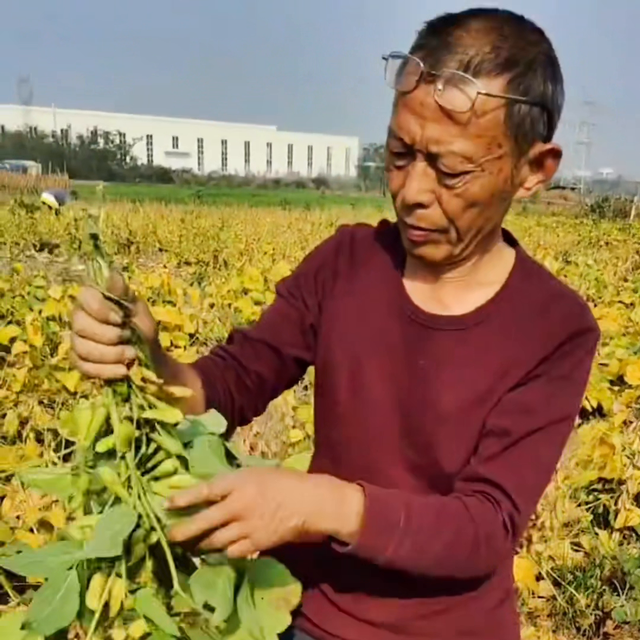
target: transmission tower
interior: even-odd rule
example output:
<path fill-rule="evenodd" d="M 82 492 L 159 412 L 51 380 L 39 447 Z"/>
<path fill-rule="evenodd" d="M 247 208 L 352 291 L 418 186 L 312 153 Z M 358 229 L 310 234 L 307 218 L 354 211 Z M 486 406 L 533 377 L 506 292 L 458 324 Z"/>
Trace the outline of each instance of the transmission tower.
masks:
<path fill-rule="evenodd" d="M 16 90 L 19 104 L 22 105 L 23 126 L 26 130 L 30 123 L 30 108 L 33 104 L 34 94 L 33 86 L 29 76 L 20 76 L 17 81 L 16 86 Z"/>
<path fill-rule="evenodd" d="M 593 146 L 592 131 L 595 125 L 591 117 L 592 112 L 596 106 L 596 102 L 589 100 L 585 100 L 582 104 L 585 111 L 585 116 L 577 123 L 575 144 L 580 153 L 581 158 L 580 163 L 580 191 L 581 197 L 584 197 L 586 177 L 589 165 L 592 146 Z"/>

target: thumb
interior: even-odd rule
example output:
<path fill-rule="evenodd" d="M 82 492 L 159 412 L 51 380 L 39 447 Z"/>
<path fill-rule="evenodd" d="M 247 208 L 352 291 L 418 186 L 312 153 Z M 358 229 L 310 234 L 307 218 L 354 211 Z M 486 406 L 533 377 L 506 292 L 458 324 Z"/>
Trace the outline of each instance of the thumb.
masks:
<path fill-rule="evenodd" d="M 128 286 L 122 273 L 114 269 L 112 269 L 109 274 L 106 284 L 106 291 L 110 294 L 122 300 L 132 301 L 132 293 Z"/>

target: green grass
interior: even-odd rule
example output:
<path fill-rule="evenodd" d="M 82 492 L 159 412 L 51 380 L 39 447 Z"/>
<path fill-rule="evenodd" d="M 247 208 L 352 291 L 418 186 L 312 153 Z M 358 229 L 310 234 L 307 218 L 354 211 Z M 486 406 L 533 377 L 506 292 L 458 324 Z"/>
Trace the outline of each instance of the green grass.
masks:
<path fill-rule="evenodd" d="M 104 186 L 105 199 L 111 201 L 160 202 L 168 204 L 198 204 L 218 206 L 276 207 L 286 209 L 322 209 L 335 207 L 372 208 L 384 211 L 389 207 L 388 199 L 373 194 L 353 194 L 329 192 L 324 193 L 310 189 L 274 189 L 254 187 L 206 187 L 171 185 L 137 184 L 124 184 L 112 183 Z M 78 192 L 79 200 L 93 200 L 96 196 L 96 189 L 94 185 L 86 184 L 75 184 L 73 188 Z"/>

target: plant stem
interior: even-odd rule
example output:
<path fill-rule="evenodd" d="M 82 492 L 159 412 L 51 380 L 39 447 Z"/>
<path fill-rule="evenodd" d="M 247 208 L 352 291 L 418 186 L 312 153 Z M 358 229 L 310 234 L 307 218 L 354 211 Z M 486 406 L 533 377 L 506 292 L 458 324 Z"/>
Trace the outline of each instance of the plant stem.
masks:
<path fill-rule="evenodd" d="M 85 640 L 92 640 L 94 634 L 102 612 L 110 592 L 116 573 L 116 569 L 114 567 L 100 599 L 99 605 L 93 616 L 92 622 Z"/>
<path fill-rule="evenodd" d="M 166 557 L 173 584 L 174 591 L 186 598 L 189 599 L 180 587 L 177 569 L 167 540 L 161 525 L 158 521 L 157 517 L 152 506 L 149 502 L 143 485 L 141 479 L 138 475 L 134 466 L 132 469 L 132 479 L 137 486 L 139 496 L 141 505 L 146 512 L 156 533 L 158 534 L 160 542 Z M 131 465 L 132 461 L 129 456 L 128 460 Z"/>
<path fill-rule="evenodd" d="M 7 592 L 9 596 L 14 603 L 18 602 L 20 598 L 13 589 L 11 584 L 2 570 L 0 570 L 0 584 Z"/>

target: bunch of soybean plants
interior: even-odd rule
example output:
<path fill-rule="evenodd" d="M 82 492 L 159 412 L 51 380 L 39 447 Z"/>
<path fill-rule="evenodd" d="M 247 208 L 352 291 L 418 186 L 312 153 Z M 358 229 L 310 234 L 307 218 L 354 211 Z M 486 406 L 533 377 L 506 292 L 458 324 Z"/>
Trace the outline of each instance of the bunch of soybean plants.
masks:
<path fill-rule="evenodd" d="M 182 638 L 192 640 L 274 640 L 288 627 L 301 595 L 301 585 L 282 564 L 269 557 L 240 560 L 229 560 L 224 553 L 197 555 L 167 541 L 166 527 L 189 513 L 169 513 L 163 508 L 164 500 L 175 492 L 246 465 L 275 463 L 244 455 L 225 438 L 228 423 L 215 410 L 200 416 L 185 416 L 171 402 L 190 393 L 186 389 L 166 386 L 152 371 L 140 340 L 134 340 L 141 356 L 130 378 L 105 384 L 97 397 L 79 402 L 73 409 L 61 414 L 57 427 L 70 452 L 58 466 L 34 468 L 18 473 L 18 480 L 28 489 L 61 499 L 69 515 L 68 523 L 51 542 L 35 550 L 19 542 L 0 548 L 0 566 L 11 576 L 27 578 L 31 587 L 0 615 L 1 640 L 35 640 L 41 638 L 84 640 L 125 640 Z M 131 303 L 106 294 L 106 282 L 114 267 L 101 242 L 101 216 L 86 212 L 88 259 L 87 269 L 94 286 L 126 311 Z"/>

